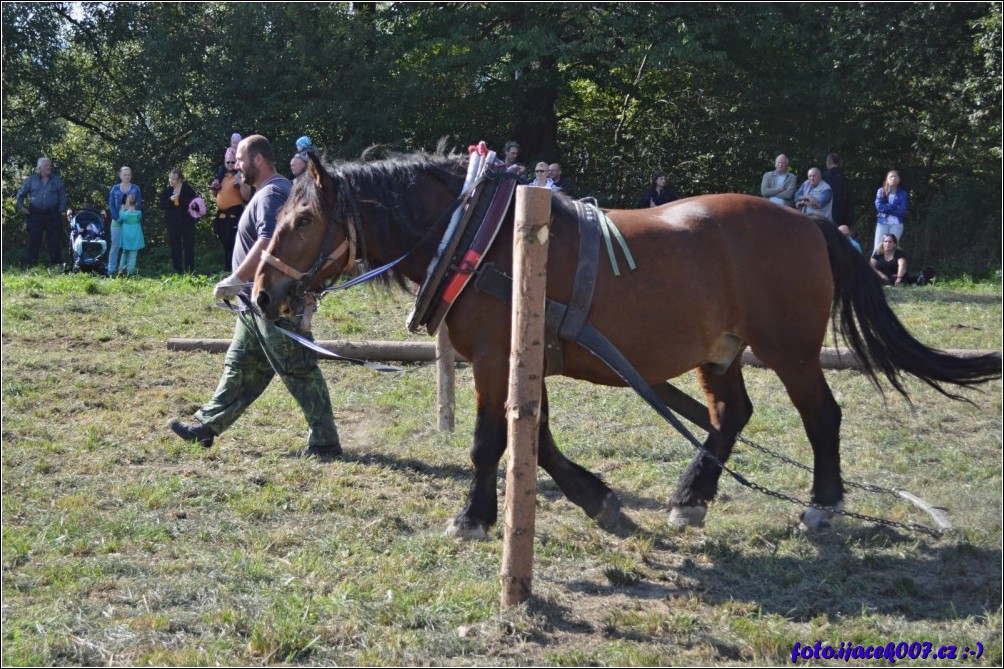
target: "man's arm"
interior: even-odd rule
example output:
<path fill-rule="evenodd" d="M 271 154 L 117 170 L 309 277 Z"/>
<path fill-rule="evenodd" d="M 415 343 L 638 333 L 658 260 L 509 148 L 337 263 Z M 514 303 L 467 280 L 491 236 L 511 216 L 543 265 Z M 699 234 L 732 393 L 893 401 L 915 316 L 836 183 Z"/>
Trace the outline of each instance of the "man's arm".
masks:
<path fill-rule="evenodd" d="M 29 184 L 31 181 L 31 176 L 23 182 L 16 195 L 16 208 L 23 214 L 28 214 L 29 212 L 28 208 L 24 206 L 24 199 L 26 195 L 30 194 L 30 189 Z"/>
<path fill-rule="evenodd" d="M 262 252 L 266 249 L 270 241 L 270 238 L 259 237 L 248 253 L 246 257 L 238 267 L 234 269 L 233 274 L 244 281 L 249 282 L 253 280 L 259 264 L 260 264 Z"/>
<path fill-rule="evenodd" d="M 786 200 L 791 200 L 794 198 L 795 190 L 797 186 L 797 177 L 792 173 L 788 173 L 786 176 L 783 188 L 777 195 L 779 197 Z"/>

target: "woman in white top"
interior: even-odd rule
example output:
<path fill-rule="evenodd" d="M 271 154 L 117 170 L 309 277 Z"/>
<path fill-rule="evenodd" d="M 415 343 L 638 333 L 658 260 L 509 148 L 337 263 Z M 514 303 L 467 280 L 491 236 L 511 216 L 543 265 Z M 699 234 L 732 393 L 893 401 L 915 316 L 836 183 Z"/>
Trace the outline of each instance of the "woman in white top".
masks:
<path fill-rule="evenodd" d="M 549 167 L 547 163 L 543 162 L 538 162 L 535 168 L 535 179 L 528 184 L 531 186 L 551 188 L 553 190 L 557 190 L 554 185 L 553 181 L 549 177 Z"/>

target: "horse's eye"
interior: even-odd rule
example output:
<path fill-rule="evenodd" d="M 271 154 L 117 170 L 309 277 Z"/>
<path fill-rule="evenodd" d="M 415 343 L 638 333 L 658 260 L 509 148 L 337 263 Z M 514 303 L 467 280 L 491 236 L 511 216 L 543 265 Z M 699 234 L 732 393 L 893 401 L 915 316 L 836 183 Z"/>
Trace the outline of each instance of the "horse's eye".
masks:
<path fill-rule="evenodd" d="M 295 222 L 296 227 L 299 228 L 306 226 L 311 222 L 309 218 L 304 217 L 300 218 L 297 218 Z"/>

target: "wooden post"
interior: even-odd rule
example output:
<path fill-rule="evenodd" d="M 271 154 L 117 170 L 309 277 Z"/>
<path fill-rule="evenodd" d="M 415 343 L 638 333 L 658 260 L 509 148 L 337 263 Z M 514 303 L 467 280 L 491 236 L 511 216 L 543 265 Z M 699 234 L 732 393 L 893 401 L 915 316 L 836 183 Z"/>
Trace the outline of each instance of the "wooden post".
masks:
<path fill-rule="evenodd" d="M 515 211 L 513 294 L 514 299 L 509 386 L 507 403 L 508 441 L 509 452 L 504 510 L 505 523 L 501 580 L 501 606 L 508 607 L 524 602 L 531 594 L 535 526 L 535 513 L 539 426 L 544 373 L 544 328 L 546 273 L 551 197 L 550 189 L 519 185 L 516 190 Z"/>
<path fill-rule="evenodd" d="M 448 328 L 443 322 L 437 330 L 436 342 L 437 376 L 436 396 L 437 400 L 438 427 L 441 432 L 453 432 L 455 425 L 455 379 L 456 355 L 449 339 Z"/>

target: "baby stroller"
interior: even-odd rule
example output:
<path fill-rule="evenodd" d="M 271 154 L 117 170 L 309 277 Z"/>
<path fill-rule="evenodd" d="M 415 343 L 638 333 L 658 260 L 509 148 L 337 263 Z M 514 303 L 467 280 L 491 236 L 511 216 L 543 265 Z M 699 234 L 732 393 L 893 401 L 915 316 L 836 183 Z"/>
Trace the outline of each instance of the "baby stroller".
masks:
<path fill-rule="evenodd" d="M 84 207 L 75 212 L 70 222 L 70 244 L 73 263 L 70 272 L 84 271 L 105 274 L 106 266 L 104 255 L 107 249 L 107 243 L 104 238 L 105 228 L 104 214 L 98 208 Z"/>

